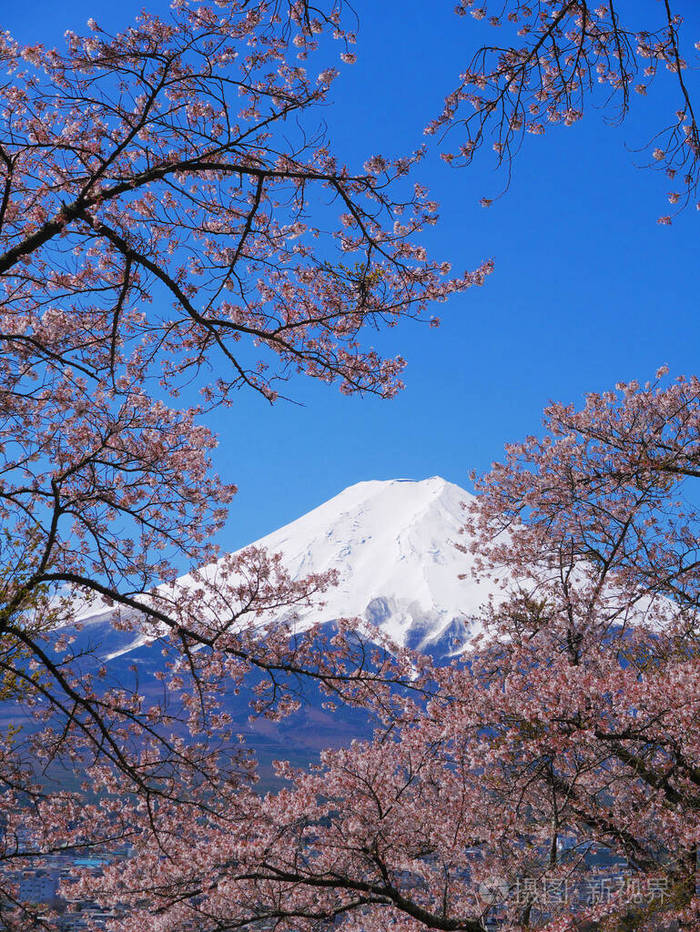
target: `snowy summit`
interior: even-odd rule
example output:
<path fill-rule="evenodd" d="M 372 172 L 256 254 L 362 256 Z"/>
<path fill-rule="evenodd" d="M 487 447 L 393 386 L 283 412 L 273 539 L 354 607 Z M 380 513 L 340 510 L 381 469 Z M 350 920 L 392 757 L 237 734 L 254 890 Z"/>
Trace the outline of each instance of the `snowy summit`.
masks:
<path fill-rule="evenodd" d="M 402 479 L 356 483 L 295 521 L 252 543 L 256 547 L 283 554 L 283 562 L 293 579 L 336 569 L 340 582 L 325 593 L 322 605 L 297 611 L 295 625 L 297 630 L 343 618 L 361 618 L 375 625 L 398 644 L 444 657 L 460 652 L 474 630 L 474 618 L 494 587 L 469 579 L 471 558 L 455 548 L 464 522 L 464 503 L 474 499 L 468 492 L 438 476 L 420 481 Z M 101 642 L 104 659 L 114 659 L 148 643 L 146 637 L 112 629 L 113 609 L 95 602 L 77 611 L 76 618 L 89 629 L 91 638 Z M 192 577 L 184 575 L 178 583 L 188 586 Z M 217 572 L 214 565 L 203 572 Z"/>
<path fill-rule="evenodd" d="M 300 613 L 301 627 L 342 617 L 361 617 L 378 626 L 398 644 L 445 655 L 465 642 L 480 605 L 487 600 L 489 588 L 472 580 L 458 577 L 470 571 L 470 558 L 456 549 L 464 519 L 463 504 L 474 497 L 459 487 L 437 476 L 423 480 L 364 481 L 351 486 L 304 516 L 255 542 L 255 546 L 283 554 L 286 567 L 295 578 L 332 569 L 339 571 L 339 584 L 325 595 L 321 618 L 316 608 Z"/>

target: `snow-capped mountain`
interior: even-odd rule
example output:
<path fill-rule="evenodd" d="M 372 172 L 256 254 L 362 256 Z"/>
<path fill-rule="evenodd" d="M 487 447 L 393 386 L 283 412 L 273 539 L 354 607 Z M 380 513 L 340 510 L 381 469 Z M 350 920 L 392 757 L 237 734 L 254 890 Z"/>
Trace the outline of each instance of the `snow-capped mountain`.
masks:
<path fill-rule="evenodd" d="M 339 573 L 339 583 L 324 596 L 324 606 L 299 613 L 299 627 L 344 617 L 360 617 L 375 625 L 399 645 L 446 654 L 465 641 L 479 607 L 489 595 L 485 586 L 459 576 L 470 571 L 470 559 L 454 547 L 457 541 L 465 542 L 460 532 L 464 522 L 463 504 L 473 497 L 465 490 L 436 476 L 422 481 L 402 480 L 358 482 L 295 521 L 255 542 L 256 546 L 284 554 L 284 564 L 295 579 L 310 573 L 333 569 Z"/>
<path fill-rule="evenodd" d="M 470 558 L 455 547 L 457 541 L 463 542 L 464 504 L 473 498 L 468 492 L 438 476 L 419 481 L 405 479 L 358 482 L 295 521 L 252 543 L 258 548 L 283 555 L 283 563 L 293 578 L 336 569 L 340 581 L 323 596 L 323 604 L 296 612 L 296 631 L 341 618 L 360 618 L 378 627 L 396 643 L 443 657 L 461 651 L 473 632 L 479 606 L 487 600 L 490 589 L 469 578 Z M 102 641 L 101 655 L 111 660 L 144 644 L 144 639 L 110 628 L 111 609 L 93 603 L 76 614 L 84 629 Z M 187 586 L 191 577 L 183 575 L 178 583 Z M 207 575 L 216 573 L 216 566 L 203 570 Z"/>
<path fill-rule="evenodd" d="M 323 595 L 323 604 L 299 611 L 295 623 L 297 630 L 356 616 L 377 626 L 396 643 L 425 651 L 440 661 L 461 653 L 478 623 L 473 619 L 493 588 L 469 578 L 470 559 L 454 545 L 467 542 L 460 532 L 464 521 L 463 504 L 472 498 L 466 491 L 438 477 L 422 480 L 360 481 L 293 522 L 254 542 L 255 546 L 280 554 L 289 573 L 296 578 L 332 569 L 339 571 L 339 584 Z M 324 707 L 325 698 L 312 683 L 308 683 L 306 699 L 299 711 L 277 723 L 261 717 L 249 722 L 249 687 L 224 698 L 226 709 L 258 758 L 264 789 L 276 785 L 271 762 L 275 759 L 289 759 L 301 766 L 315 759 L 321 747 L 346 745 L 353 738 L 370 736 L 373 724 L 366 712 L 341 705 L 334 713 Z M 147 701 L 160 699 L 162 688 L 157 676 L 163 668 L 162 644 L 112 625 L 114 609 L 96 602 L 77 608 L 74 618 L 81 623 L 73 632 L 75 651 L 87 669 L 106 660 L 107 685 L 133 683 L 135 676 Z M 187 587 L 192 579 L 184 575 L 178 582 Z M 202 572 L 216 575 L 215 564 Z M 16 709 L 8 707 L 5 715 L 16 716 Z M 4 709 L 0 703 L 0 725 Z"/>

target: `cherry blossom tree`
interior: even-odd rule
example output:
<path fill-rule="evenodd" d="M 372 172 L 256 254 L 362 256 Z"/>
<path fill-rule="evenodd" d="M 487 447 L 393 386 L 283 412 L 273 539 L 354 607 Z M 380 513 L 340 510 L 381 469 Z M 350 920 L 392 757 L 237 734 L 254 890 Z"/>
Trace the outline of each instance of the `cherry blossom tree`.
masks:
<path fill-rule="evenodd" d="M 125 906 L 118 928 L 222 930 L 272 922 L 281 929 L 311 929 L 342 921 L 349 929 L 482 929 L 489 915 L 512 929 L 571 930 L 585 920 L 638 931 L 667 916 L 693 929 L 697 830 L 697 513 L 678 493 L 681 482 L 697 475 L 698 385 L 695 379 L 590 397 L 584 411 L 552 406 L 545 436 L 511 448 L 506 462 L 485 478 L 471 523 L 483 571 L 503 579 L 503 597 L 491 605 L 469 663 L 438 671 L 406 653 L 371 653 L 343 626 L 328 651 L 312 637 L 302 641 L 278 617 L 323 596 L 330 575 L 291 580 L 277 557 L 253 550 L 222 560 L 212 543 L 236 488 L 212 470 L 207 413 L 246 388 L 274 402 L 287 379 L 303 375 L 338 385 L 342 392 L 392 396 L 401 386 L 402 361 L 365 348 L 364 332 L 429 314 L 429 306 L 484 280 L 492 265 L 450 279 L 448 265 L 428 258 L 419 234 L 438 217 L 425 189 L 409 179 L 423 152 L 392 160 L 371 154 L 360 172 L 345 167 L 314 116 L 355 42 L 335 4 L 175 0 L 168 16 L 143 15 L 125 32 L 112 36 L 91 20 L 87 37 L 69 34 L 66 51 L 20 46 L 6 33 L 0 39 L 4 78 L 0 119 L 0 514 L 8 534 L 1 539 L 0 689 L 29 707 L 36 726 L 0 740 L 0 780 L 4 815 L 0 864 L 19 867 L 56 850 L 128 848 L 131 856 L 81 881 L 77 895 Z M 479 51 L 428 132 L 466 136 L 453 160 L 468 162 L 487 138 L 507 165 L 526 133 L 578 120 L 599 82 L 625 114 L 631 92 L 667 69 L 680 95 L 675 116 L 652 142 L 652 160 L 676 180 L 668 201 L 680 207 L 696 194 L 699 146 L 679 17 L 665 0 L 659 22 L 627 26 L 613 4 L 512 0 L 492 12 L 493 25 L 515 23 L 513 45 Z M 288 676 L 315 678 L 330 695 L 368 707 L 381 723 L 374 741 L 325 754 L 318 769 L 298 773 L 280 764 L 288 789 L 263 798 L 254 792 L 255 765 L 217 700 L 223 689 L 239 689 L 253 669 L 262 674 L 253 711 L 279 717 L 295 705 Z M 147 699 L 138 681 L 111 683 L 109 669 L 71 643 L 76 598 L 113 609 L 115 624 L 162 645 L 166 655 L 162 702 Z M 568 896 L 601 853 L 624 862 L 629 884 L 587 903 Z M 11 876 L 2 880 L 0 921 L 10 930 L 54 925 L 47 913 L 22 903 Z M 44 777 L 58 763 L 84 775 L 80 789 L 48 789 Z M 458 9 L 484 19 L 487 6 L 464 2 Z M 188 586 L 176 581 L 181 567 L 194 568 Z"/>
<path fill-rule="evenodd" d="M 583 928 L 645 931 L 673 918 L 681 929 L 697 929 L 700 907 L 695 891 L 700 802 L 700 665 L 698 661 L 698 511 L 688 484 L 699 472 L 700 381 L 695 378 L 666 383 L 620 385 L 617 392 L 589 395 L 583 409 L 556 404 L 547 409 L 545 434 L 508 447 L 508 457 L 479 482 L 480 494 L 468 515 L 469 545 L 481 561 L 476 571 L 500 578 L 502 593 L 484 614 L 484 630 L 464 662 L 422 673 L 436 688 L 427 704 L 403 694 L 372 741 L 324 754 L 320 765 L 305 771 L 279 764 L 288 788 L 266 797 L 240 798 L 212 817 L 192 816 L 184 833 L 175 810 L 161 811 L 162 831 L 143 826 L 131 860 L 106 870 L 100 895 L 133 908 L 115 928 L 127 932 L 140 928 L 218 930 L 247 927 L 266 920 L 280 929 L 396 929 L 483 930 L 489 916 L 503 929 L 567 932 Z M 83 890 L 94 895 L 95 879 L 85 878 Z"/>
<path fill-rule="evenodd" d="M 386 358 L 363 346 L 364 331 L 426 316 L 428 305 L 482 282 L 491 265 L 452 279 L 447 264 L 429 259 L 419 240 L 421 229 L 436 221 L 436 206 L 409 176 L 421 152 L 391 162 L 373 155 L 358 173 L 342 165 L 316 115 L 342 62 L 352 62 L 352 36 L 341 27 L 338 8 L 230 0 L 208 3 L 176 1 L 164 18 L 144 13 L 124 32 L 111 36 L 90 20 L 88 36 L 68 35 L 65 51 L 20 45 L 4 32 L 0 38 L 3 77 L 0 122 L 0 493 L 2 586 L 0 672 L 3 694 L 20 698 L 36 720 L 34 728 L 3 736 L 0 775 L 5 820 L 0 860 L 15 865 L 34 854 L 116 838 L 83 818 L 86 789 L 128 793 L 153 816 L 157 801 L 184 804 L 206 785 L 237 787 L 251 777 L 250 757 L 236 745 L 214 696 L 220 686 L 235 689 L 252 667 L 262 673 L 255 710 L 279 716 L 293 704 L 283 677 L 312 675 L 329 690 L 350 697 L 382 687 L 388 676 L 381 660 L 370 669 L 361 647 L 338 634 L 333 652 L 293 639 L 290 625 L 260 632 L 267 623 L 323 594 L 331 575 L 291 581 L 277 558 L 254 550 L 222 561 L 212 543 L 236 488 L 213 472 L 210 455 L 216 443 L 205 415 L 247 388 L 274 402 L 285 380 L 302 375 L 338 385 L 341 391 L 392 396 L 401 386 L 402 357 Z M 161 639 L 168 656 L 162 702 L 146 701 L 138 681 L 112 683 L 107 668 L 73 646 L 75 606 L 80 600 L 114 611 L 114 623 L 144 639 Z M 58 763 L 86 774 L 85 792 L 49 794 L 40 774 Z M 175 583 L 178 569 L 203 567 L 187 587 Z M 3 887 L 3 907 L 17 903 L 17 886 Z M 173 712 L 172 694 L 182 697 L 186 721 Z M 2 921 L 27 928 L 27 911 Z M 40 827 L 25 845 L 32 817 Z"/>

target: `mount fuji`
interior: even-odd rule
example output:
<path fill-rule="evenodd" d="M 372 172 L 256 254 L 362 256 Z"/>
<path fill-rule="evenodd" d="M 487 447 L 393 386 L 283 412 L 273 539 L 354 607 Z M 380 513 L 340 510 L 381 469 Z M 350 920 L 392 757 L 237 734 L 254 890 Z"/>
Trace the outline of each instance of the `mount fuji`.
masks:
<path fill-rule="evenodd" d="M 478 625 L 476 618 L 480 605 L 486 601 L 492 588 L 469 578 L 472 559 L 454 545 L 466 542 L 461 530 L 464 523 L 464 506 L 474 496 L 438 476 L 419 481 L 400 479 L 385 481 L 363 481 L 351 486 L 293 522 L 254 542 L 252 546 L 282 555 L 285 567 L 294 579 L 335 569 L 339 582 L 324 595 L 322 604 L 294 612 L 296 632 L 341 618 L 359 618 L 374 625 L 395 643 L 444 659 L 461 651 Z M 111 609 L 93 604 L 76 614 L 84 630 L 91 632 L 91 641 L 100 640 L 102 656 L 109 661 L 144 645 L 143 639 L 129 641 L 129 633 L 115 631 L 110 624 Z M 177 582 L 187 587 L 190 578 L 187 574 Z M 215 564 L 203 573 L 217 572 Z"/>
<path fill-rule="evenodd" d="M 337 570 L 340 582 L 325 595 L 322 616 L 314 609 L 299 614 L 298 624 L 302 629 L 313 623 L 344 617 L 360 617 L 376 626 L 397 644 L 444 657 L 464 646 L 475 623 L 474 618 L 489 593 L 484 585 L 459 575 L 469 573 L 471 560 L 456 548 L 464 521 L 464 503 L 474 498 L 464 490 L 438 476 L 423 480 L 364 481 L 352 486 L 295 521 L 256 542 L 259 547 L 284 554 L 284 564 L 294 578 L 310 573 Z"/>
<path fill-rule="evenodd" d="M 463 504 L 474 499 L 467 491 L 438 477 L 421 480 L 364 481 L 350 487 L 293 522 L 253 543 L 256 547 L 282 554 L 284 565 L 293 578 L 337 569 L 340 582 L 325 593 L 322 604 L 296 611 L 294 626 L 299 633 L 317 624 L 331 627 L 339 618 L 357 618 L 376 626 L 396 644 L 428 653 L 438 662 L 460 655 L 479 626 L 478 611 L 493 590 L 493 586 L 470 579 L 471 557 L 457 549 L 456 542 L 469 543 L 460 532 L 465 519 Z M 302 767 L 316 758 L 321 748 L 345 745 L 355 737 L 369 737 L 374 726 L 364 711 L 340 706 L 333 712 L 326 710 L 323 697 L 312 684 L 301 709 L 277 723 L 263 718 L 249 720 L 248 688 L 225 698 L 225 706 L 247 744 L 257 754 L 262 789 L 277 785 L 271 761 L 282 758 Z M 113 625 L 114 608 L 94 602 L 76 609 L 73 650 L 95 664 L 104 663 L 109 683 L 128 683 L 136 677 L 146 701 L 159 699 L 161 685 L 154 675 L 163 670 L 162 644 Z M 0 704 L 0 723 L 18 713 L 10 704 Z M 195 582 L 186 574 L 178 582 L 186 587 Z M 216 574 L 215 564 L 201 572 Z"/>

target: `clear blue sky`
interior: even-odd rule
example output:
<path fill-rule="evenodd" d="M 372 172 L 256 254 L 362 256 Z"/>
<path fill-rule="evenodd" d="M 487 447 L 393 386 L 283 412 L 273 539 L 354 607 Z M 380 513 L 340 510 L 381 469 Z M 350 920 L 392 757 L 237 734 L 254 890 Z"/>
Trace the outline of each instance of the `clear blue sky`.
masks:
<path fill-rule="evenodd" d="M 621 129 L 608 126 L 594 110 L 576 127 L 530 138 L 515 166 L 510 192 L 486 211 L 478 206 L 479 197 L 501 189 L 488 157 L 463 172 L 431 158 L 418 173 L 441 205 L 441 223 L 429 238 L 434 251 L 462 270 L 493 256 L 497 269 L 484 286 L 437 308 L 443 327 L 401 326 L 377 344 L 408 359 L 407 390 L 393 402 L 342 397 L 335 389 L 301 382 L 290 387 L 300 406 L 280 403 L 273 408 L 245 394 L 215 425 L 220 434 L 219 468 L 241 488 L 221 544 L 232 550 L 285 523 L 354 482 L 370 478 L 442 476 L 466 487 L 470 469 L 484 470 L 501 454 L 504 442 L 538 431 L 543 406 L 551 399 L 579 402 L 586 391 L 610 388 L 619 380 L 651 378 L 658 365 L 668 362 L 674 374 L 697 372 L 700 346 L 698 275 L 700 268 L 700 220 L 694 208 L 685 212 L 670 228 L 655 224 L 671 184 L 660 175 L 635 167 L 643 159 L 631 150 L 643 144 L 665 109 L 671 114 L 677 107 L 662 93 L 636 101 L 631 119 Z M 358 64 L 344 70 L 334 89 L 334 106 L 324 113 L 339 151 L 351 165 L 361 165 L 369 154 L 397 155 L 422 143 L 422 128 L 436 112 L 484 30 L 469 17 L 455 18 L 451 0 L 355 0 L 359 21 Z M 34 0 L 4 6 L 0 25 L 21 40 L 59 43 L 66 27 L 81 31 L 89 15 L 109 29 L 122 28 L 144 4 L 136 0 L 64 0 Z M 677 6 L 686 14 L 691 41 L 700 38 L 700 3 L 686 0 Z M 660 5 L 652 0 L 626 0 L 625 8 L 658 15 Z M 165 10 L 166 0 L 150 0 L 149 9 Z M 697 90 L 697 72 L 688 77 Z"/>

